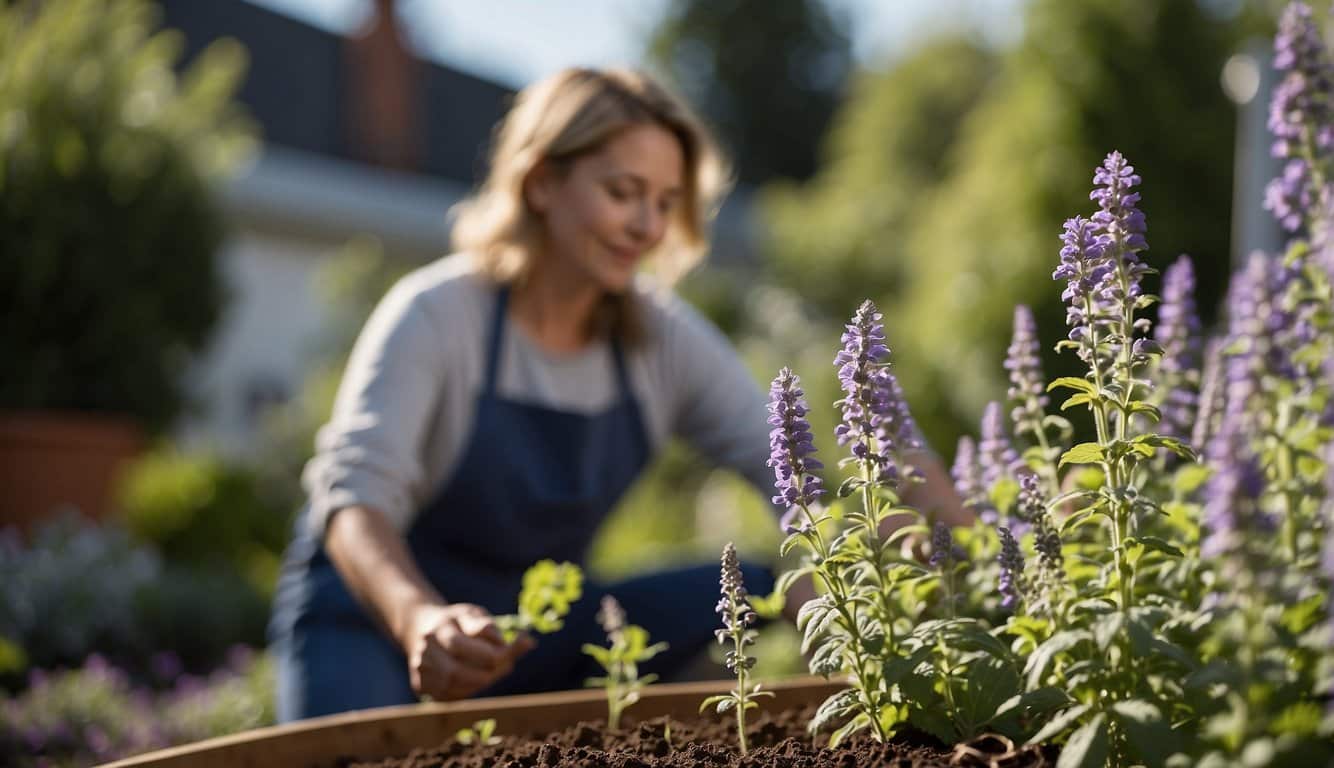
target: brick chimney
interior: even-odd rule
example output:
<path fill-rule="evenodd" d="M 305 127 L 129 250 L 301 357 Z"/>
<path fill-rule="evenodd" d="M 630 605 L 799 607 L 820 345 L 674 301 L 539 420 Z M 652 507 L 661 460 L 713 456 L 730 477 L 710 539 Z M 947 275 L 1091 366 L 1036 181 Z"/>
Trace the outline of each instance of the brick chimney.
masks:
<path fill-rule="evenodd" d="M 419 63 L 409 50 L 396 19 L 394 0 L 375 0 L 373 12 L 365 28 L 344 42 L 345 89 L 345 122 L 350 151 L 354 155 L 372 164 L 411 171 L 421 160 L 422 112 L 420 105 Z"/>

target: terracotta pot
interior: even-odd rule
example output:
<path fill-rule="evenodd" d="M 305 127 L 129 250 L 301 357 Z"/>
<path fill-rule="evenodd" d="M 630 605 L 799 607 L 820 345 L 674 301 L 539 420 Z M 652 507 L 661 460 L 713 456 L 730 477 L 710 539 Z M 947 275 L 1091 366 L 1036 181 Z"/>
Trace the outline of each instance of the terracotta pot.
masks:
<path fill-rule="evenodd" d="M 144 449 L 145 440 L 142 430 L 131 420 L 117 416 L 75 412 L 35 411 L 0 411 L 0 527 L 15 525 L 27 533 L 36 524 L 72 507 L 87 518 L 100 521 L 112 514 L 114 506 L 114 484 L 128 463 Z"/>
<path fill-rule="evenodd" d="M 376 759 L 408 754 L 412 749 L 437 746 L 451 739 L 457 731 L 485 718 L 495 718 L 498 733 L 546 732 L 607 717 L 605 694 L 598 689 L 370 709 L 260 729 L 159 751 L 107 764 L 103 768 L 267 768 L 297 768 L 328 763 L 340 757 Z M 683 719 L 694 717 L 703 698 L 729 690 L 735 683 L 724 680 L 649 686 L 627 714 L 639 720 L 666 715 Z M 817 704 L 844 686 L 821 678 L 803 677 L 764 685 L 777 695 L 760 703 L 764 710 L 779 711 L 807 704 Z"/>

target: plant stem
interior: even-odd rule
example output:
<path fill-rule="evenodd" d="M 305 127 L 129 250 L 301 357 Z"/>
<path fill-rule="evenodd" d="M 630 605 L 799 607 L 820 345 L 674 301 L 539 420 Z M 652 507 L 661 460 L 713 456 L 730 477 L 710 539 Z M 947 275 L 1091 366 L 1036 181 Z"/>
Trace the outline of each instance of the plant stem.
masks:
<path fill-rule="evenodd" d="M 847 596 L 846 586 L 837 575 L 825 570 L 829 554 L 828 548 L 820 533 L 814 516 L 807 505 L 803 503 L 800 507 L 811 530 L 809 538 L 822 562 L 815 568 L 815 574 L 820 577 L 829 593 L 834 596 L 834 608 L 838 614 L 841 624 L 851 639 L 849 646 L 852 665 L 857 685 L 862 686 L 867 665 L 867 660 L 862 652 L 863 644 L 851 602 Z M 885 734 L 878 718 L 878 711 L 867 711 L 868 716 L 872 722 L 878 740 L 885 741 Z M 863 688 L 862 692 L 869 710 L 877 710 L 876 702 L 871 699 L 870 692 Z"/>

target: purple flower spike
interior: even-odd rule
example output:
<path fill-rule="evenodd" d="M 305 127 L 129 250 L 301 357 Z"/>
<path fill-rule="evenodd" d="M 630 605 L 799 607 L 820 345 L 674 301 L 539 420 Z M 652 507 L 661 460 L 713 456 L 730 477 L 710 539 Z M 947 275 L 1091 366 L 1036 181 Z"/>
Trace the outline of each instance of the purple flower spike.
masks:
<path fill-rule="evenodd" d="M 1272 181 L 1266 191 L 1265 207 L 1273 213 L 1287 231 L 1295 232 L 1301 228 L 1312 205 L 1318 201 L 1310 166 L 1311 161 L 1322 162 L 1334 147 L 1334 67 L 1310 8 L 1305 3 L 1289 3 L 1281 18 L 1275 41 L 1274 67 L 1283 74 L 1273 92 L 1267 126 L 1276 139 L 1271 152 L 1275 157 L 1290 159 L 1281 176 Z"/>
<path fill-rule="evenodd" d="M 1263 474 L 1247 442 L 1239 419 L 1233 413 L 1226 413 L 1219 432 L 1210 442 L 1207 459 L 1213 470 L 1204 490 L 1203 524 L 1206 531 L 1201 542 L 1201 555 L 1212 558 L 1238 556 L 1245 538 L 1271 527 L 1271 523 L 1259 513 L 1258 503 L 1265 484 Z"/>
<path fill-rule="evenodd" d="M 1129 316 L 1142 291 L 1141 284 L 1142 276 L 1150 270 L 1139 259 L 1138 252 L 1147 249 L 1145 216 L 1137 207 L 1140 197 L 1139 193 L 1130 191 L 1142 181 L 1119 152 L 1112 152 L 1095 172 L 1093 181 L 1095 186 L 1089 197 L 1099 204 L 1100 210 L 1091 217 L 1110 272 L 1104 275 L 1096 294 L 1099 311 L 1115 321 Z M 1143 318 L 1135 322 L 1134 329 L 1124 328 L 1121 332 L 1128 336 L 1135 330 L 1147 330 L 1149 320 Z M 1120 342 L 1109 344 L 1108 350 L 1114 359 L 1120 356 Z M 1134 352 L 1142 360 L 1138 347 Z"/>
<path fill-rule="evenodd" d="M 1006 474 L 1014 471 L 1020 464 L 1019 458 L 1005 430 L 1005 419 L 1000 402 L 992 401 L 985 408 L 981 424 L 979 448 L 979 460 L 982 470 L 982 481 L 985 489 L 990 490 L 999 479 Z"/>
<path fill-rule="evenodd" d="M 882 316 L 871 301 L 867 300 L 858 309 L 842 336 L 843 347 L 834 360 L 845 397 L 836 403 L 841 407 L 842 419 L 835 432 L 839 445 L 852 444 L 855 458 L 866 460 L 870 450 L 869 443 L 875 426 L 872 422 L 872 409 L 867 407 L 878 394 L 872 380 L 874 373 L 889 356 L 889 350 L 885 343 Z"/>
<path fill-rule="evenodd" d="M 1014 608 L 1022 599 L 1023 572 L 1025 565 L 1024 558 L 1017 542 L 1008 527 L 998 527 L 1001 546 L 999 558 L 1000 572 L 998 580 L 998 590 L 1002 596 L 1001 607 L 1008 609 Z"/>
<path fill-rule="evenodd" d="M 1310 209 L 1313 202 L 1313 190 L 1307 162 L 1300 159 L 1293 159 L 1285 164 L 1281 174 L 1270 181 L 1265 187 L 1263 205 L 1264 209 L 1271 212 L 1279 222 L 1283 229 L 1289 232 L 1295 232 L 1302 228 L 1306 213 Z"/>
<path fill-rule="evenodd" d="M 1229 287 L 1227 302 L 1229 320 L 1228 333 L 1229 352 L 1223 364 L 1223 380 L 1221 396 L 1224 406 L 1222 421 L 1232 418 L 1238 420 L 1237 427 L 1243 429 L 1248 427 L 1250 398 L 1260 391 L 1260 380 L 1265 372 L 1266 363 L 1271 357 L 1269 336 L 1266 326 L 1270 303 L 1270 269 L 1273 261 L 1262 252 L 1257 251 L 1251 254 L 1243 270 L 1234 275 Z"/>
<path fill-rule="evenodd" d="M 954 462 L 951 471 L 956 491 L 963 500 L 965 507 L 972 511 L 982 522 L 991 525 L 997 523 L 998 515 L 983 485 L 981 468 L 977 460 L 976 447 L 971 437 L 965 435 L 959 438 Z"/>
<path fill-rule="evenodd" d="M 1012 527 L 1013 532 L 1021 536 L 1046 515 L 1046 495 L 1040 479 L 1034 472 L 1024 472 L 1019 475 L 1020 488 L 1017 502 L 1015 515 L 1017 519 Z"/>
<path fill-rule="evenodd" d="M 938 520 L 933 526 L 932 537 L 932 554 L 929 560 L 929 566 L 946 571 L 955 561 L 955 557 L 952 533 L 948 525 Z"/>
<path fill-rule="evenodd" d="M 896 378 L 887 369 L 889 350 L 885 343 L 882 316 L 869 299 L 860 306 L 842 336 L 843 347 L 834 360 L 845 396 L 836 403 L 842 410 L 842 422 L 834 429 L 839 445 L 850 444 L 853 459 L 873 467 L 875 481 L 893 486 L 900 480 L 900 452 L 922 447 L 916 427 Z"/>
<path fill-rule="evenodd" d="M 809 524 L 798 522 L 802 507 L 811 504 L 823 493 L 822 480 L 812 472 L 824 466 L 814 457 L 815 451 L 810 425 L 805 416 L 809 411 L 799 379 L 790 369 L 785 367 L 772 382 L 768 407 L 769 413 L 771 457 L 766 464 L 774 469 L 776 494 L 772 501 L 786 510 L 780 523 L 786 531 L 792 532 Z"/>
<path fill-rule="evenodd" d="M 1106 321 L 1097 315 L 1098 303 L 1094 292 L 1111 278 L 1113 271 L 1104 258 L 1105 245 L 1096 235 L 1092 222 L 1081 217 L 1074 217 L 1065 222 L 1062 237 L 1063 246 L 1060 252 L 1060 264 L 1053 273 L 1053 280 L 1067 280 L 1067 285 L 1061 296 L 1067 304 L 1067 323 L 1070 327 L 1069 339 L 1080 344 L 1079 357 L 1087 362 L 1093 351 L 1092 336 L 1095 326 Z M 1088 304 L 1093 304 L 1095 317 L 1089 315 Z"/>
<path fill-rule="evenodd" d="M 1015 306 L 1012 340 L 1003 366 L 1008 372 L 1010 384 L 1007 395 L 1012 406 L 1011 415 L 1016 434 L 1031 433 L 1035 434 L 1043 428 L 1042 423 L 1049 400 L 1045 387 L 1045 378 L 1041 367 L 1040 348 L 1036 324 L 1031 309 L 1024 305 Z"/>
<path fill-rule="evenodd" d="M 875 371 L 874 378 L 876 394 L 872 401 L 872 420 L 875 425 L 876 451 L 873 458 L 878 470 L 880 481 L 892 486 L 897 484 L 900 478 L 901 454 L 908 451 L 920 450 L 923 446 L 903 392 L 895 376 L 886 367 Z M 918 480 L 923 478 L 915 468 L 908 468 L 911 479 Z"/>
<path fill-rule="evenodd" d="M 724 643 L 738 633 L 742 633 L 757 621 L 757 616 L 749 604 L 737 553 L 733 542 L 728 542 L 723 549 L 720 565 L 720 599 L 715 609 L 722 619 L 723 628 L 714 631 L 718 643 Z M 728 669 L 735 674 L 739 667 L 750 670 L 756 662 L 756 658 L 738 654 L 733 650 L 726 653 L 725 662 Z M 742 638 L 742 646 L 755 642 L 752 637 L 747 635 Z"/>
<path fill-rule="evenodd" d="M 1100 210 L 1092 216 L 1092 221 L 1105 239 L 1104 243 L 1113 251 L 1112 255 L 1126 260 L 1128 264 L 1137 261 L 1132 254 L 1148 249 L 1148 244 L 1145 235 L 1147 228 L 1145 215 L 1136 207 L 1141 197 L 1139 193 L 1131 191 L 1141 183 L 1141 177 L 1134 173 L 1134 169 L 1119 152 L 1113 151 L 1105 159 L 1103 165 L 1095 170 L 1093 181 L 1095 187 L 1090 194 L 1090 199 L 1098 203 Z"/>
<path fill-rule="evenodd" d="M 1216 429 L 1216 425 L 1223 409 L 1223 369 L 1222 342 L 1216 338 L 1210 340 L 1205 349 L 1197 412 L 1189 442 L 1198 454 L 1202 454 L 1205 446 Z"/>
<path fill-rule="evenodd" d="M 1163 352 L 1159 365 L 1166 393 L 1161 407 L 1162 419 L 1157 430 L 1164 434 L 1180 438 L 1186 438 L 1195 421 L 1197 400 L 1195 387 L 1192 383 L 1200 364 L 1201 326 L 1195 303 L 1195 277 L 1190 259 L 1183 255 L 1168 268 L 1164 276 L 1163 295 L 1155 337 Z"/>

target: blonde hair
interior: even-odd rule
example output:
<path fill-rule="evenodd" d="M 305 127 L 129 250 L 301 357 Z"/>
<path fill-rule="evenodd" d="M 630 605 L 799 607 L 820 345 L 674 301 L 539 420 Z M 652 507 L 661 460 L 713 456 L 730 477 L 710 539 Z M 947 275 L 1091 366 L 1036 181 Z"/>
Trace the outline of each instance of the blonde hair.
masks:
<path fill-rule="evenodd" d="M 480 259 L 482 270 L 499 283 L 521 282 L 542 245 L 542 219 L 528 207 L 523 188 L 527 176 L 543 161 L 564 165 L 595 151 L 624 129 L 645 124 L 663 126 L 679 141 L 685 160 L 683 197 L 662 241 L 645 262 L 665 284 L 672 284 L 700 262 L 708 249 L 709 225 L 729 184 L 729 168 L 710 133 L 682 100 L 643 73 L 622 69 L 568 68 L 531 85 L 518 93 L 513 106 L 498 125 L 492 143 L 488 176 L 477 191 L 453 209 L 452 243 L 455 250 L 470 252 Z M 639 333 L 628 295 L 608 298 L 610 316 L 598 321 L 635 341 Z"/>

